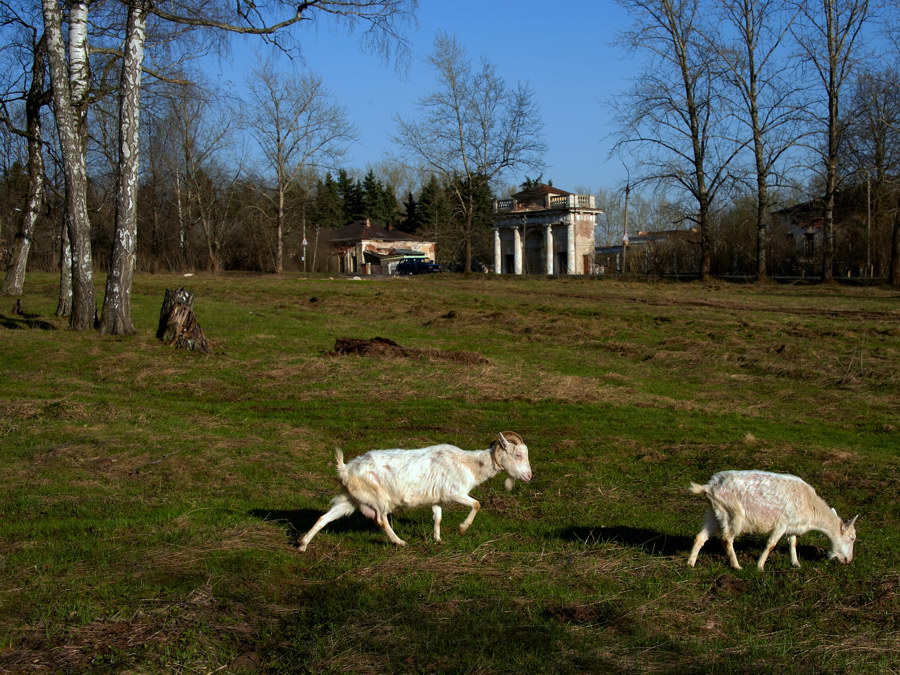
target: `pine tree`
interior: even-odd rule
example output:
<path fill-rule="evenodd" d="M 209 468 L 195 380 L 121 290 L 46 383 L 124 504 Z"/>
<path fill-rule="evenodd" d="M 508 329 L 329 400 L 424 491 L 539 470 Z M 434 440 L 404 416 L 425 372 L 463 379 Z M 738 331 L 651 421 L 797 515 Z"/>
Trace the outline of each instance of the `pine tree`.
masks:
<path fill-rule="evenodd" d="M 339 193 L 338 185 L 328 172 L 323 180 L 317 181 L 315 201 L 313 208 L 312 219 L 314 223 L 323 227 L 330 228 L 341 226 L 347 223 L 343 207 L 343 201 Z"/>
<path fill-rule="evenodd" d="M 359 181 L 353 181 L 345 169 L 340 169 L 338 174 L 337 185 L 337 191 L 342 203 L 345 224 L 359 220 L 365 217 L 365 211 L 362 196 L 363 191 L 362 186 Z"/>
<path fill-rule="evenodd" d="M 403 216 L 398 227 L 402 232 L 415 233 L 421 225 L 421 214 L 418 203 L 412 192 L 408 192 L 407 198 L 403 203 Z"/>

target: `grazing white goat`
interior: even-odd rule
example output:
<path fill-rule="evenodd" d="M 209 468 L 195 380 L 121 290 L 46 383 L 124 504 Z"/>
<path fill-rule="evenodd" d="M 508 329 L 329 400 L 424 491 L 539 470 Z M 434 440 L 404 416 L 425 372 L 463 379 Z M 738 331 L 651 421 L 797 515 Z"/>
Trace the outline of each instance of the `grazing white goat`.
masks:
<path fill-rule="evenodd" d="M 398 508 L 432 506 L 435 540 L 440 541 L 441 503 L 455 502 L 468 506 L 472 509 L 459 527 L 461 535 L 470 527 L 481 504 L 467 494 L 475 487 L 503 470 L 507 473 L 506 489 L 511 490 L 516 479 L 528 482 L 532 479 L 527 447 L 521 437 L 513 432 L 500 433 L 487 450 L 466 451 L 452 445 L 442 444 L 414 450 L 391 449 L 370 451 L 345 464 L 341 450 L 336 450 L 337 470 L 344 489 L 333 499 L 330 510 L 319 518 L 299 542 L 299 550 L 304 551 L 317 532 L 330 522 L 359 510 L 383 528 L 391 542 L 401 546 L 407 545 L 394 533 L 387 516 Z"/>
<path fill-rule="evenodd" d="M 757 563 L 758 569 L 763 570 L 767 558 L 782 536 L 788 535 L 790 545 L 790 559 L 793 566 L 800 567 L 796 552 L 796 537 L 812 530 L 823 532 L 832 541 L 829 559 L 834 558 L 847 565 L 852 559 L 856 534 L 854 525 L 857 517 L 843 522 L 811 486 L 796 476 L 762 471 L 724 471 L 714 475 L 706 485 L 691 484 L 691 493 L 705 495 L 708 501 L 703 529 L 697 534 L 688 561 L 689 566 L 694 566 L 700 550 L 709 537 L 717 534 L 721 536 L 733 568 L 741 569 L 733 547 L 733 540 L 743 533 L 769 534 L 768 542 Z"/>

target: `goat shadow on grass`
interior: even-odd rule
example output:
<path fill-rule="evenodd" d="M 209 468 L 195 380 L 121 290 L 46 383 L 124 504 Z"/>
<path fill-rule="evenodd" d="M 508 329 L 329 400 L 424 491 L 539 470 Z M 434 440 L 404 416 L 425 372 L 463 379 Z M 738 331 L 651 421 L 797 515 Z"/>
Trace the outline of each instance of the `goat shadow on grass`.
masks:
<path fill-rule="evenodd" d="M 597 527 L 571 526 L 559 531 L 559 536 L 562 540 L 587 544 L 611 542 L 634 548 L 640 548 L 649 555 L 670 556 L 689 552 L 693 544 L 693 538 L 684 536 L 668 534 L 649 529 L 624 526 Z"/>
<path fill-rule="evenodd" d="M 252 509 L 246 514 L 267 522 L 273 522 L 283 525 L 286 532 L 293 544 L 296 544 L 300 537 L 308 531 L 325 512 L 309 509 L 290 510 Z M 342 533 L 351 532 L 380 531 L 380 527 L 357 511 L 350 515 L 339 519 L 328 524 L 322 532 Z"/>
<path fill-rule="evenodd" d="M 571 526 L 558 532 L 561 539 L 586 544 L 609 542 L 640 549 L 651 555 L 665 556 L 686 555 L 691 551 L 694 541 L 693 537 L 666 534 L 651 529 L 622 526 L 596 527 Z M 739 556 L 748 555 L 758 557 L 766 543 L 766 537 L 759 535 L 750 535 L 735 541 L 735 548 Z M 802 564 L 804 560 L 812 562 L 827 560 L 827 550 L 815 545 L 798 543 L 797 548 L 798 557 Z M 699 555 L 726 556 L 725 548 L 720 538 L 712 537 L 705 544 Z M 772 554 L 774 558 L 788 555 L 787 539 L 783 537 L 778 547 Z"/>

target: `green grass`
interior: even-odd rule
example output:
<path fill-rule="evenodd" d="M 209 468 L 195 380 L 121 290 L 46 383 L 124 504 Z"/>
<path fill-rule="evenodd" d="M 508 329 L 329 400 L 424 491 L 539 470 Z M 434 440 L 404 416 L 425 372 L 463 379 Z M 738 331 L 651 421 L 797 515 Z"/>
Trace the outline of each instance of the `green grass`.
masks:
<path fill-rule="evenodd" d="M 873 288 L 650 284 L 571 279 L 432 278 L 358 281 L 290 276 L 137 276 L 132 293 L 136 336 L 121 339 L 70 331 L 55 317 L 55 277 L 31 275 L 21 304 L 26 318 L 0 312 L 0 671 L 224 672 L 896 672 L 900 667 L 898 453 L 900 434 L 900 297 L 894 290 Z M 397 513 L 393 525 L 410 546 L 398 550 L 359 513 L 325 528 L 302 555 L 294 545 L 338 491 L 332 455 L 336 445 L 350 457 L 376 447 L 418 447 L 439 441 L 479 449 L 507 428 L 521 433 L 529 446 L 536 480 L 506 493 L 499 477 L 473 491 L 484 507 L 465 537 L 455 531 L 466 509 L 446 508 L 443 544 L 432 542 L 430 509 Z M 791 568 L 784 542 L 760 574 L 752 563 L 764 543 L 758 536 L 737 541 L 745 570 L 732 571 L 716 541 L 704 547 L 695 570 L 684 565 L 692 539 L 702 522 L 704 504 L 687 492 L 688 484 L 730 467 L 798 473 L 845 517 L 860 513 L 855 559 L 848 567 L 827 562 L 827 538 L 814 532 L 800 539 L 801 570 Z M 195 310 L 215 353 L 205 357 L 166 348 L 153 338 L 164 291 L 183 285 L 196 294 Z M 337 337 L 389 337 L 405 347 L 470 352 L 488 361 L 328 356 Z"/>

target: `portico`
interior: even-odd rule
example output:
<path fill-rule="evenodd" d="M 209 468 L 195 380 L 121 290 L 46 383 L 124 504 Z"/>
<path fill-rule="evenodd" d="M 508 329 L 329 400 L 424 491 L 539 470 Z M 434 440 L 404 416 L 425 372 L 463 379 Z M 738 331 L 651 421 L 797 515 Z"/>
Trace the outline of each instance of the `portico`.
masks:
<path fill-rule="evenodd" d="M 504 200 L 496 200 L 494 210 L 494 271 L 499 274 L 540 274 L 551 275 L 590 274 L 594 240 L 593 232 L 597 214 L 602 212 L 594 207 L 594 195 L 576 195 L 547 185 L 539 184 Z"/>

